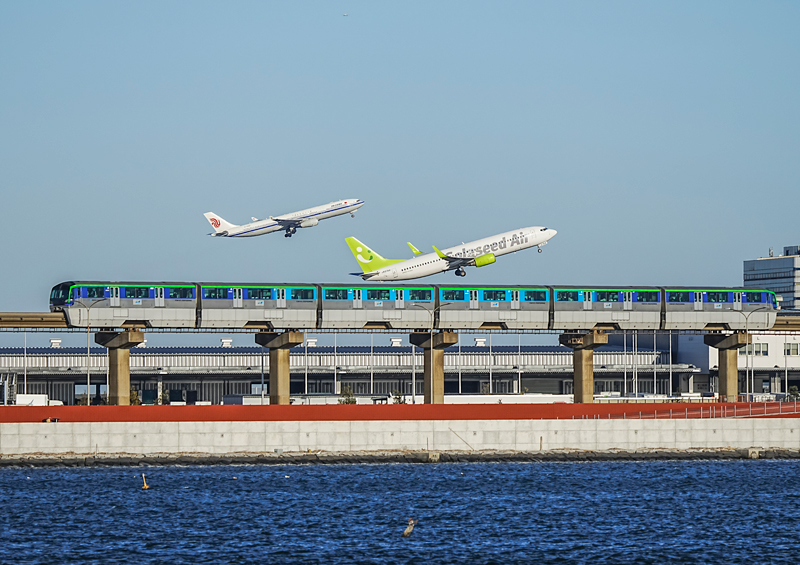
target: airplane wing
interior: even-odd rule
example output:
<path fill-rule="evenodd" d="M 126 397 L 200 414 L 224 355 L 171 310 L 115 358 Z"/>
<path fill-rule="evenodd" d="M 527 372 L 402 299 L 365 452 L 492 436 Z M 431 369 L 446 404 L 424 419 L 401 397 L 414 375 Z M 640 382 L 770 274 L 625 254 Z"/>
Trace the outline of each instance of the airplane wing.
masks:
<path fill-rule="evenodd" d="M 270 216 L 269 218 L 280 225 L 285 228 L 294 227 L 299 227 L 300 223 L 306 218 L 291 219 L 287 218 L 276 217 Z"/>
<path fill-rule="evenodd" d="M 461 267 L 468 266 L 475 266 L 475 258 L 463 258 L 459 257 L 449 256 L 440 251 L 436 246 L 432 246 L 438 257 L 447 261 L 448 263 L 448 270 L 457 269 Z"/>

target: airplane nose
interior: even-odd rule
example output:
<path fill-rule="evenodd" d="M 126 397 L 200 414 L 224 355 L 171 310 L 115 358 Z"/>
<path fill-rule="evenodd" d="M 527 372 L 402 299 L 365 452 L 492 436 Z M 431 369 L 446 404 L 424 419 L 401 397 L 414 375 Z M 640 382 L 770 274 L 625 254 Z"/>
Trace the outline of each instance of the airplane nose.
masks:
<path fill-rule="evenodd" d="M 557 233 L 557 231 L 553 229 L 549 229 L 550 233 L 549 238 L 550 238 L 554 237 Z"/>

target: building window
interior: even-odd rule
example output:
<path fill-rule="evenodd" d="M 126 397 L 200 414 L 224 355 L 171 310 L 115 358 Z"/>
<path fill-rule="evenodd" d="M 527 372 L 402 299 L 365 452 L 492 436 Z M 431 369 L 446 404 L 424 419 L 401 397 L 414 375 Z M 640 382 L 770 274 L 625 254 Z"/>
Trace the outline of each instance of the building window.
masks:
<path fill-rule="evenodd" d="M 784 355 L 791 356 L 796 356 L 800 355 L 800 344 L 796 343 L 784 343 Z"/>
<path fill-rule="evenodd" d="M 740 355 L 768 356 L 768 343 L 754 343 L 747 346 L 738 350 Z"/>

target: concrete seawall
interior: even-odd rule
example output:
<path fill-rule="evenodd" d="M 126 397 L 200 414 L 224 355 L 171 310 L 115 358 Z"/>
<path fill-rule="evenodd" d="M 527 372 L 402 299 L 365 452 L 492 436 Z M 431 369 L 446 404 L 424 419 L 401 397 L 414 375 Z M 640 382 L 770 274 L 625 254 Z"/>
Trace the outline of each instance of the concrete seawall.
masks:
<path fill-rule="evenodd" d="M 534 454 L 571 450 L 590 452 L 637 451 L 748 450 L 800 450 L 800 418 L 743 418 L 624 420 L 555 420 L 533 419 L 483 420 L 213 421 L 65 422 L 0 422 L 0 458 L 12 458 L 69 455 L 80 456 L 217 456 L 235 454 L 316 453 L 449 452 L 472 453 L 501 451 Z"/>

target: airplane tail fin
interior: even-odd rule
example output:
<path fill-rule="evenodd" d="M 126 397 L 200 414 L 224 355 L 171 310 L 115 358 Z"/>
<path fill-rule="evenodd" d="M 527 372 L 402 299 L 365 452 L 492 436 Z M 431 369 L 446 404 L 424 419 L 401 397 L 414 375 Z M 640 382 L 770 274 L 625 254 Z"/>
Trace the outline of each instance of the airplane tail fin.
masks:
<path fill-rule="evenodd" d="M 218 215 L 212 212 L 203 214 L 215 230 L 215 235 L 227 235 L 228 230 L 232 229 L 239 226 L 230 223 L 225 220 Z"/>
<path fill-rule="evenodd" d="M 401 260 L 396 260 L 386 259 L 363 243 L 354 237 L 347 237 L 346 241 L 350 249 L 357 261 L 363 272 L 371 272 L 396 263 L 401 262 Z"/>

